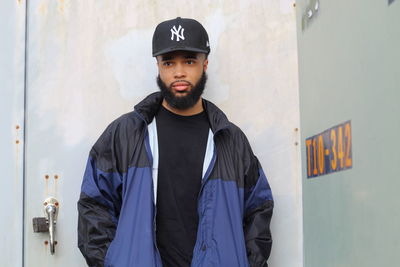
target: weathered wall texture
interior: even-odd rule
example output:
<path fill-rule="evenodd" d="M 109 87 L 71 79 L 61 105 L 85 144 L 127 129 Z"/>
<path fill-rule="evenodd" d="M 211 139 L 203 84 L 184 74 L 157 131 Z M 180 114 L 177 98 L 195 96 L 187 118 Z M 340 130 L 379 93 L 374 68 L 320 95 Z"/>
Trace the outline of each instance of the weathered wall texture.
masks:
<path fill-rule="evenodd" d="M 302 267 L 302 220 L 299 147 L 297 147 L 299 126 L 295 13 L 292 0 L 257 1 L 94 1 L 44 0 L 28 2 L 27 99 L 26 202 L 25 221 L 26 229 L 25 260 L 29 266 L 81 266 L 83 261 L 76 247 L 76 202 L 79 194 L 81 178 L 89 149 L 107 125 L 118 116 L 131 110 L 136 103 L 149 93 L 158 90 L 155 81 L 157 73 L 155 61 L 151 56 L 151 36 L 156 25 L 161 21 L 179 16 L 196 18 L 203 23 L 210 35 L 211 50 L 208 74 L 209 80 L 205 97 L 219 105 L 227 114 L 229 118 L 245 131 L 269 178 L 276 204 L 272 226 L 274 242 L 270 267 Z M 60 200 L 60 210 L 57 227 L 57 257 L 50 257 L 43 243 L 47 236 L 32 233 L 31 218 L 42 215 L 42 202 L 49 193 Z"/>

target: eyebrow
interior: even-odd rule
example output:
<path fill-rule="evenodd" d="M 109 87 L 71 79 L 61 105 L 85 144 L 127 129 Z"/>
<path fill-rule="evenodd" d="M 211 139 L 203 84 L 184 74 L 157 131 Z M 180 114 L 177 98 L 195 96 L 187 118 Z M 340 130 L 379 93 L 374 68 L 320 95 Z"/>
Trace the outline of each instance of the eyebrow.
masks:
<path fill-rule="evenodd" d="M 187 59 L 196 59 L 198 58 L 196 53 L 188 53 L 184 55 L 184 58 Z M 168 55 L 162 55 L 162 56 L 161 60 L 164 61 L 168 61 L 173 59 L 175 57 L 171 55 L 166 54 Z"/>
<path fill-rule="evenodd" d="M 173 57 L 170 55 L 162 55 L 161 60 L 163 61 L 167 61 L 172 59 Z"/>
<path fill-rule="evenodd" d="M 188 54 L 184 56 L 186 59 L 197 59 L 197 54 L 193 53 L 194 54 Z"/>

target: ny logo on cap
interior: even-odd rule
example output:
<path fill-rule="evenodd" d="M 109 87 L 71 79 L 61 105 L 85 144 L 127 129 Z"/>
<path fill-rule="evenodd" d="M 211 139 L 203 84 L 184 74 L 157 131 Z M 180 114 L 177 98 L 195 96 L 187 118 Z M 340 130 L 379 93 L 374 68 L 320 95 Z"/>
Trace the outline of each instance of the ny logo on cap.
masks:
<path fill-rule="evenodd" d="M 175 25 L 174 27 L 173 25 L 173 28 L 171 28 L 171 40 L 174 40 L 174 36 L 176 37 L 176 41 L 180 41 L 180 39 L 185 40 L 185 38 L 183 34 L 184 33 L 184 29 L 180 24 L 177 30 Z"/>

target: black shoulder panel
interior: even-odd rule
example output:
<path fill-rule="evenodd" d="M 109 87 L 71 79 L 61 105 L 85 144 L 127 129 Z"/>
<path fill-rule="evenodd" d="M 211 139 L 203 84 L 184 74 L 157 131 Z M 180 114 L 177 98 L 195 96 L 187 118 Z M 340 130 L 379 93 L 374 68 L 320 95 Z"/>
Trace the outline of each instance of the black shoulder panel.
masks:
<path fill-rule="evenodd" d="M 214 139 L 217 151 L 217 157 L 215 165 L 209 179 L 220 179 L 232 181 L 236 181 L 239 187 L 250 188 L 256 184 L 258 177 L 259 164 L 257 159 L 254 155 L 247 139 L 241 129 L 232 123 L 231 122 L 227 128 L 216 133 Z"/>
<path fill-rule="evenodd" d="M 90 152 L 90 156 L 95 159 L 97 168 L 105 172 L 117 172 L 122 173 L 127 172 L 129 167 L 140 167 L 151 166 L 147 154 L 145 146 L 146 123 L 138 115 L 135 111 L 123 115 L 111 123 L 102 134 L 95 144 Z"/>

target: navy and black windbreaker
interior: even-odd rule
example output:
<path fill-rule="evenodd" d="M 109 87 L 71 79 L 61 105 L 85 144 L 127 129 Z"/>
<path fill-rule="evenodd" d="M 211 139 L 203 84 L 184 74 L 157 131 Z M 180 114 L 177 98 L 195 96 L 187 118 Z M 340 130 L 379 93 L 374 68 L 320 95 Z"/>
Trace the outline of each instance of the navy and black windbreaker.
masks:
<path fill-rule="evenodd" d="M 78 224 L 78 246 L 90 267 L 162 267 L 155 240 L 155 224 L 158 152 L 155 116 L 162 102 L 162 96 L 158 92 L 150 95 L 137 105 L 133 112 L 127 113 L 111 123 L 91 149 L 82 184 L 80 198 L 78 202 L 79 219 Z M 211 126 L 203 170 L 202 186 L 198 198 L 199 223 L 196 243 L 193 252 L 192 267 L 266 267 L 272 244 L 270 225 L 273 208 L 273 199 L 267 179 L 244 134 L 238 127 L 228 121 L 223 112 L 210 102 L 202 100 Z"/>

